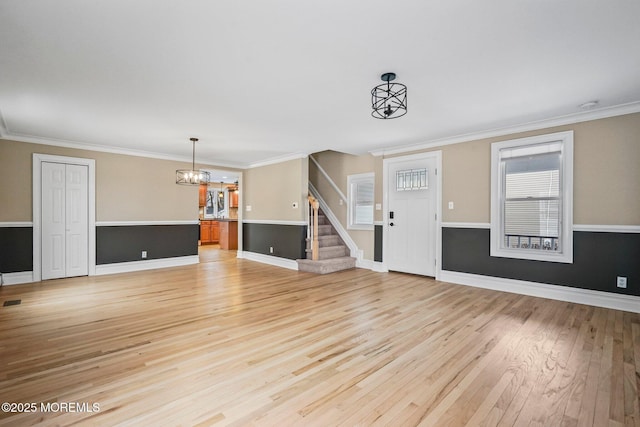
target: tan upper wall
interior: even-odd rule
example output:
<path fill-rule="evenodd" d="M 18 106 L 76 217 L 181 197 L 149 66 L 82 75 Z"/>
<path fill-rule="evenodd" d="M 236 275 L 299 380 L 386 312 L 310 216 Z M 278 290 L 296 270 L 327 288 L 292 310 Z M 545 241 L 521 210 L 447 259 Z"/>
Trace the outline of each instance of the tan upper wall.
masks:
<path fill-rule="evenodd" d="M 36 153 L 94 159 L 96 166 L 96 221 L 161 221 L 198 220 L 198 187 L 175 185 L 175 170 L 181 168 L 190 168 L 190 164 L 181 162 L 140 157 L 4 140 L 0 141 L 0 221 L 32 221 L 32 154 Z"/>
<path fill-rule="evenodd" d="M 244 190 L 243 204 L 245 208 L 243 219 L 248 220 L 279 221 L 307 221 L 308 167 L 308 157 L 249 169 L 244 172 L 243 186 Z M 296 209 L 292 207 L 294 201 L 299 205 Z M 246 211 L 246 206 L 251 206 L 251 211 Z"/>
<path fill-rule="evenodd" d="M 433 148 L 425 151 L 442 150 L 443 172 L 443 222 L 490 222 L 490 195 L 491 143 L 506 140 L 570 130 L 574 130 L 574 223 L 592 225 L 640 225 L 640 127 L 640 113 L 637 113 L 533 131 Z M 453 200 L 455 209 L 449 211 L 446 204 Z"/>

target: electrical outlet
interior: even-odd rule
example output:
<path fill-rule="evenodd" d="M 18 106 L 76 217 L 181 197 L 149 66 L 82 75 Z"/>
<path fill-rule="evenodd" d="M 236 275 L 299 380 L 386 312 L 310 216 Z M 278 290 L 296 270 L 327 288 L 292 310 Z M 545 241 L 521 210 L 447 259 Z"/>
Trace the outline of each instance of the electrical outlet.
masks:
<path fill-rule="evenodd" d="M 141 257 L 142 259 L 146 259 L 147 257 L 147 251 L 142 251 L 141 253 Z"/>
<path fill-rule="evenodd" d="M 269 247 L 269 253 L 272 254 L 273 254 L 274 250 L 273 251 L 273 247 Z"/>
<path fill-rule="evenodd" d="M 381 203 L 376 203 L 375 206 L 375 210 L 378 211 L 382 210 L 382 206 Z"/>
<path fill-rule="evenodd" d="M 627 288 L 627 277 L 617 276 L 617 287 L 620 288 Z"/>
<path fill-rule="evenodd" d="M 453 210 L 454 208 L 454 203 L 453 201 L 449 201 L 448 204 L 448 208 L 449 210 Z"/>
<path fill-rule="evenodd" d="M 250 205 L 246 205 L 246 211 L 248 212 L 252 211 L 252 206 Z"/>

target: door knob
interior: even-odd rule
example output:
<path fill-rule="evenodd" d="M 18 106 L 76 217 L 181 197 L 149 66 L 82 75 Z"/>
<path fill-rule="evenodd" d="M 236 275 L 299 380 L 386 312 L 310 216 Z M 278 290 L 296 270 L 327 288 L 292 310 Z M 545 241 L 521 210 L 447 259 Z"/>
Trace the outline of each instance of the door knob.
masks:
<path fill-rule="evenodd" d="M 394 226 L 394 223 L 392 222 L 388 225 L 393 226 Z"/>

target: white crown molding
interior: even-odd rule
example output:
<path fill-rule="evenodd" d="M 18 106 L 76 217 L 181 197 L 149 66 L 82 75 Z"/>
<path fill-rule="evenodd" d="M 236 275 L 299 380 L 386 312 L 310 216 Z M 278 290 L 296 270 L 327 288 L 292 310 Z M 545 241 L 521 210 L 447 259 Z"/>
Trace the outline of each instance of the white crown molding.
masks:
<path fill-rule="evenodd" d="M 640 313 L 640 297 L 636 296 L 599 291 L 533 282 L 464 273 L 442 270 L 440 280 L 446 282 L 494 290 L 576 303 L 633 312 Z"/>
<path fill-rule="evenodd" d="M 72 141 L 38 137 L 29 135 L 11 133 L 7 129 L 0 111 L 0 139 L 11 140 L 21 142 L 92 151 L 133 156 L 191 163 L 192 158 L 181 156 L 175 156 L 154 152 L 116 147 Z M 201 165 L 206 169 L 208 167 L 240 169 L 249 169 L 286 162 L 291 160 L 307 158 L 308 153 L 291 153 L 254 163 L 246 164 L 221 162 L 209 159 L 196 159 L 196 163 Z"/>
<path fill-rule="evenodd" d="M 164 221 L 158 220 L 160 221 L 97 221 L 96 226 L 135 226 L 158 225 L 198 225 L 200 220 L 170 220 Z"/>
<path fill-rule="evenodd" d="M 304 153 L 292 153 L 285 155 L 276 157 L 244 166 L 246 169 L 256 168 L 269 165 L 277 164 L 293 160 L 300 159 L 308 158 L 308 154 Z"/>
<path fill-rule="evenodd" d="M 10 133 L 3 125 L 1 115 L 0 118 L 0 139 L 36 144 L 83 150 L 140 157 L 191 163 L 192 157 L 174 156 L 160 153 L 116 147 L 72 141 L 38 137 L 27 135 Z M 240 169 L 247 168 L 247 164 L 242 164 L 219 162 L 208 159 L 196 159 L 196 163 L 202 165 L 206 169 L 213 167 Z"/>
<path fill-rule="evenodd" d="M 199 255 L 190 255 L 192 256 L 187 256 L 167 258 L 128 262 L 97 265 L 95 269 L 95 275 L 102 275 L 120 273 L 139 271 L 162 268 L 181 266 L 190 265 L 199 263 Z"/>
<path fill-rule="evenodd" d="M 302 221 L 284 220 L 272 220 L 242 219 L 242 223 L 262 224 L 279 225 L 287 225 L 306 226 L 308 222 L 301 220 Z"/>
<path fill-rule="evenodd" d="M 0 228 L 21 227 L 33 227 L 33 222 L 31 221 L 25 221 L 19 222 L 15 221 L 17 222 L 0 222 Z"/>
<path fill-rule="evenodd" d="M 294 260 L 278 257 L 245 251 L 238 251 L 237 257 L 240 258 L 261 263 L 293 270 L 298 270 L 298 263 Z"/>
<path fill-rule="evenodd" d="M 393 146 L 376 150 L 370 151 L 370 154 L 377 157 L 387 155 L 391 155 L 417 151 L 455 144 L 530 131 L 572 124 L 588 121 L 636 113 L 640 112 L 640 101 L 588 111 L 570 114 L 547 119 L 510 126 L 437 139 L 415 144 L 400 146 Z"/>
<path fill-rule="evenodd" d="M 8 134 L 8 128 L 1 109 L 0 110 L 0 138 L 6 137 L 4 136 Z"/>

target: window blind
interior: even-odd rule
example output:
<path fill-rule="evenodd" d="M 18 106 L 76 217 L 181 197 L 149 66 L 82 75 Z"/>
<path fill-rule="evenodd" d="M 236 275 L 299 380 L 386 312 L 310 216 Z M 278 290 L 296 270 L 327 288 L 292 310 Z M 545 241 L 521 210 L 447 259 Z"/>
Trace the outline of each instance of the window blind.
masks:
<path fill-rule="evenodd" d="M 359 182 L 355 184 L 354 197 L 355 195 L 355 212 L 354 223 L 360 225 L 369 225 L 373 224 L 373 216 L 374 212 L 373 208 L 374 200 L 374 186 L 372 182 Z"/>
<path fill-rule="evenodd" d="M 524 147 L 519 149 L 510 150 L 510 155 L 503 159 L 504 183 L 503 187 L 504 243 L 506 247 L 529 247 L 544 248 L 548 250 L 556 250 L 559 246 L 558 238 L 561 234 L 561 202 L 560 168 L 561 160 L 559 151 L 548 150 L 544 153 L 532 152 L 531 147 Z M 527 154 L 522 156 L 515 156 L 523 152 Z"/>

